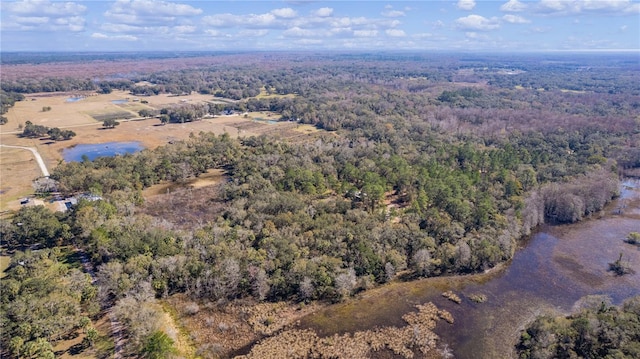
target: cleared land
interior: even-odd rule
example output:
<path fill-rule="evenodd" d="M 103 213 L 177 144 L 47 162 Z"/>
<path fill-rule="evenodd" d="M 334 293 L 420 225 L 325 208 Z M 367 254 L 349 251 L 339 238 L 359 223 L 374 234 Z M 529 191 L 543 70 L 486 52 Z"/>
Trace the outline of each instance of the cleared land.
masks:
<path fill-rule="evenodd" d="M 10 256 L 6 256 L 0 255 L 0 278 L 4 278 L 6 275 L 5 270 L 8 269 L 11 261 L 11 257 Z"/>
<path fill-rule="evenodd" d="M 209 132 L 220 134 L 227 133 L 232 136 L 248 136 L 265 134 L 278 138 L 296 141 L 307 138 L 313 131 L 296 131 L 297 123 L 274 123 L 280 116 L 269 112 L 261 112 L 213 117 L 190 123 L 161 125 L 158 119 L 139 119 L 137 113 L 140 109 L 157 109 L 173 105 L 212 102 L 220 100 L 210 95 L 195 94 L 184 96 L 177 96 L 166 94 L 146 97 L 138 97 L 123 91 L 115 91 L 109 94 L 79 93 L 43 93 L 27 95 L 24 101 L 17 102 L 6 115 L 8 123 L 0 127 L 1 144 L 36 148 L 41 155 L 47 167 L 51 172 L 62 159 L 62 150 L 78 144 L 90 144 L 119 141 L 140 141 L 144 147 L 152 149 L 170 142 L 188 138 L 190 133 Z M 15 209 L 19 208 L 19 199 L 33 193 L 31 181 L 41 175 L 32 154 L 27 151 L 16 149 L 0 148 L 0 210 Z M 38 125 L 71 129 L 77 134 L 72 140 L 56 142 L 45 139 L 22 138 L 18 136 L 26 120 Z M 120 121 L 120 125 L 112 129 L 103 129 L 102 119 L 113 118 Z M 68 98 L 83 97 L 76 102 L 67 102 Z M 124 103 L 113 103 L 119 100 L 128 100 Z M 43 111 L 43 107 L 50 107 L 52 110 Z M 254 118 L 262 119 L 257 122 Z"/>
<path fill-rule="evenodd" d="M 141 192 L 145 198 L 149 198 L 174 192 L 181 189 L 190 188 L 197 189 L 218 184 L 225 180 L 223 170 L 213 169 L 197 177 L 182 183 L 167 182 L 158 184 L 145 189 Z"/>
<path fill-rule="evenodd" d="M 19 208 L 19 200 L 24 197 L 33 193 L 32 179 L 37 178 L 42 175 L 39 167 L 32 153 L 28 151 L 20 149 L 0 147 L 0 210 L 14 209 Z M 4 138 L 2 143 L 5 143 Z"/>

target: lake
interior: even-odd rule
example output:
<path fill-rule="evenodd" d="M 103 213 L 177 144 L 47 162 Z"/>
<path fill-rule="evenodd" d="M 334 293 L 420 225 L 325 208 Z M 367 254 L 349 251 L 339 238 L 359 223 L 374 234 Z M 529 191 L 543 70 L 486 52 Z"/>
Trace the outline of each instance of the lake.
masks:
<path fill-rule="evenodd" d="M 515 356 L 514 347 L 522 328 L 540 314 L 567 314 L 579 308 L 582 298 L 591 295 L 605 295 L 616 305 L 633 296 L 640 295 L 640 270 L 624 276 L 616 276 L 608 270 L 608 264 L 615 261 L 622 251 L 624 261 L 628 261 L 632 268 L 639 268 L 640 252 L 638 248 L 623 241 L 630 231 L 640 231 L 640 181 L 626 181 L 623 185 L 622 196 L 607 207 L 602 216 L 571 225 L 544 226 L 523 243 L 510 262 L 485 274 L 432 278 L 404 283 L 394 283 L 372 290 L 353 300 L 329 307 L 301 320 L 301 327 L 313 329 L 321 335 L 350 332 L 388 325 L 402 325 L 401 315 L 414 309 L 415 304 L 431 302 L 453 314 L 455 321 L 453 325 L 440 321 L 435 331 L 441 338 L 441 345 L 451 349 L 455 358 L 507 358 Z M 456 304 L 442 297 L 441 293 L 450 289 L 462 298 L 461 304 Z M 468 297 L 479 294 L 486 296 L 487 302 L 475 303 Z M 624 207 L 624 211 L 618 215 L 619 207 Z"/>
<path fill-rule="evenodd" d="M 62 154 L 63 157 L 66 162 L 72 162 L 74 161 L 79 162 L 83 160 L 83 156 L 85 156 L 92 161 L 96 158 L 101 157 L 108 157 L 112 156 L 138 152 L 144 148 L 140 142 L 136 141 L 130 142 L 113 142 L 94 144 L 81 144 L 68 148 L 63 149 Z"/>

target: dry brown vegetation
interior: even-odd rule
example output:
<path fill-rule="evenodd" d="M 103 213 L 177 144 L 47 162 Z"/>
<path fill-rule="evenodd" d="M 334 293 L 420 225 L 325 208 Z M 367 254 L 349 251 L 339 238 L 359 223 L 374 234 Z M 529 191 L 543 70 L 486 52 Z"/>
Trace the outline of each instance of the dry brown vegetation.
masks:
<path fill-rule="evenodd" d="M 205 224 L 207 220 L 211 220 L 217 218 L 224 208 L 224 204 L 219 201 L 219 197 L 220 186 L 215 185 L 197 188 L 187 185 L 179 189 L 174 186 L 169 186 L 165 188 L 166 193 L 148 197 L 142 209 L 143 212 L 158 218 L 161 218 L 171 223 L 179 228 L 193 228 L 195 225 L 199 227 Z"/>
<path fill-rule="evenodd" d="M 41 176 L 40 170 L 31 152 L 22 149 L 6 148 L 0 148 L 0 210 L 17 209 L 19 206 L 19 199 L 33 192 L 31 180 Z"/>
<path fill-rule="evenodd" d="M 317 308 L 316 304 L 303 307 L 293 303 L 258 303 L 249 299 L 236 301 L 222 306 L 215 303 L 202 303 L 198 304 L 189 301 L 185 295 L 175 295 L 166 300 L 168 304 L 177 309 L 177 318 L 182 326 L 189 329 L 189 334 L 197 350 L 195 355 L 205 358 L 221 358 L 230 357 L 243 350 L 264 336 L 274 333 L 285 327 L 293 324 L 301 317 L 313 311 Z"/>
<path fill-rule="evenodd" d="M 174 141 L 188 138 L 191 133 L 212 132 L 217 134 L 228 133 L 232 136 L 248 136 L 265 134 L 277 138 L 295 141 L 308 139 L 313 134 L 307 130 L 303 133 L 296 131 L 296 124 L 288 123 L 273 124 L 260 121 L 253 121 L 252 116 L 234 115 L 209 118 L 189 123 L 160 126 L 158 119 L 130 120 L 123 121 L 121 117 L 137 117 L 137 110 L 144 108 L 153 109 L 177 104 L 184 100 L 194 104 L 213 100 L 213 96 L 196 94 L 178 97 L 165 94 L 143 98 L 149 103 L 129 102 L 122 104 L 115 104 L 111 101 L 126 99 L 132 101 L 135 97 L 123 91 L 114 91 L 110 94 L 76 93 L 42 93 L 28 95 L 24 101 L 17 102 L 6 115 L 9 122 L 1 127 L 0 137 L 3 144 L 30 147 L 35 147 L 40 153 L 50 171 L 62 160 L 62 150 L 75 145 L 125 141 L 140 141 L 145 148 L 152 149 Z M 31 180 L 39 177 L 40 173 L 34 158 L 29 152 L 23 150 L 3 148 L 0 151 L 0 210 L 19 209 L 19 198 L 32 194 Z M 45 139 L 20 138 L 21 127 L 27 120 L 36 124 L 73 130 L 78 135 L 71 140 L 56 142 Z M 103 129 L 102 122 L 95 119 L 115 116 L 120 120 L 120 125 L 112 129 Z M 64 102 L 70 97 L 85 96 L 82 100 L 75 102 Z M 275 119 L 275 115 L 267 113 L 259 115 Z M 51 111 L 41 112 L 43 106 L 51 107 Z"/>
<path fill-rule="evenodd" d="M 224 65 L 231 63 L 238 65 L 252 61 L 250 57 L 239 55 L 216 55 L 212 56 L 189 57 L 162 59 L 131 59 L 125 58 L 117 60 L 98 60 L 83 62 L 62 62 L 19 64 L 3 64 L 2 67 L 4 80 L 9 81 L 28 78 L 36 79 L 47 78 L 63 78 L 67 77 L 78 78 L 108 78 L 112 75 L 127 73 L 148 73 L 166 70 L 177 70 L 201 66 Z M 277 58 L 272 60 L 276 62 Z"/>
<path fill-rule="evenodd" d="M 461 299 L 459 296 L 451 291 L 446 291 L 442 293 L 442 296 L 455 303 L 460 304 L 462 300 Z"/>
<path fill-rule="evenodd" d="M 434 350 L 439 337 L 433 332 L 438 319 L 443 319 L 453 324 L 452 314 L 438 308 L 430 302 L 423 305 L 417 305 L 418 312 L 411 312 L 403 316 L 403 320 L 408 324 L 402 327 L 387 327 L 321 338 L 316 333 L 309 329 L 303 330 L 296 329 L 288 330 L 262 341 L 254 346 L 249 354 L 240 358 L 347 358 L 351 359 L 362 358 L 369 358 L 375 353 L 383 351 L 389 351 L 402 358 L 414 358 L 416 354 L 425 355 Z"/>
<path fill-rule="evenodd" d="M 453 323 L 453 318 L 449 312 L 438 309 L 432 302 L 416 306 L 417 311 L 407 313 L 402 317 L 407 325 L 400 327 L 389 326 L 364 331 L 321 337 L 310 329 L 297 329 L 298 319 L 317 310 L 319 304 L 303 305 L 288 302 L 270 303 L 257 303 L 252 300 L 240 300 L 221 306 L 214 303 L 197 304 L 189 301 L 185 295 L 174 295 L 167 300 L 168 304 L 178 309 L 178 319 L 183 327 L 189 328 L 189 333 L 197 350 L 196 355 L 205 358 L 225 358 L 245 353 L 238 358 L 368 358 L 390 352 L 395 357 L 407 358 L 422 357 L 433 352 L 437 344 L 438 337 L 433 331 L 439 319 Z"/>

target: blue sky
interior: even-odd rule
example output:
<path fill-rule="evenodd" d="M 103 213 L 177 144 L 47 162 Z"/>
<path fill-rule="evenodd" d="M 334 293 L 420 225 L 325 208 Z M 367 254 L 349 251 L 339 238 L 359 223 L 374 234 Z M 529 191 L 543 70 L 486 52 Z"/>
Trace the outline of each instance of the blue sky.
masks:
<path fill-rule="evenodd" d="M 514 52 L 527 51 L 625 50 L 640 51 L 640 0 L 507 0 L 493 1 L 469 0 L 403 1 L 316 1 L 311 0 L 269 1 L 181 1 L 127 0 L 103 1 L 1 0 L 0 47 L 1 51 L 129 51 L 308 50 L 397 50 L 494 51 Z"/>

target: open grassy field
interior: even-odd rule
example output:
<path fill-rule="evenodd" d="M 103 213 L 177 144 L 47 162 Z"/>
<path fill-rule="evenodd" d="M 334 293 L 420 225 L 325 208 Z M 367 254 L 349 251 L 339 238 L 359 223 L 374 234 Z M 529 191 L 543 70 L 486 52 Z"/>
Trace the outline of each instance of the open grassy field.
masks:
<path fill-rule="evenodd" d="M 162 195 L 173 192 L 176 190 L 187 188 L 200 188 L 213 185 L 218 184 L 225 180 L 223 170 L 213 169 L 197 177 L 182 183 L 177 183 L 167 182 L 158 184 L 145 189 L 142 191 L 143 197 L 148 199 L 160 195 Z"/>
<path fill-rule="evenodd" d="M 297 95 L 293 94 L 288 94 L 284 95 L 276 94 L 268 94 L 266 90 L 266 89 L 263 88 L 260 93 L 260 94 L 255 97 L 259 99 L 279 98 L 293 98 Z"/>
<path fill-rule="evenodd" d="M 312 125 L 308 124 L 299 124 L 294 130 L 294 131 L 306 134 L 316 133 L 320 131 L 321 130 Z"/>
<path fill-rule="evenodd" d="M 107 118 L 121 119 L 128 117 L 138 117 L 137 112 L 143 109 L 154 109 L 182 103 L 200 103 L 213 100 L 214 96 L 197 94 L 185 96 L 174 96 L 167 94 L 146 97 L 138 97 L 123 91 L 114 91 L 109 94 L 97 94 L 89 92 L 57 93 L 37 93 L 26 96 L 24 101 L 16 102 L 15 106 L 7 113 L 8 124 L 1 126 L 2 133 L 16 131 L 21 131 L 18 127 L 28 121 L 49 127 L 72 128 L 80 125 L 97 124 Z M 69 98 L 82 98 L 73 102 L 68 102 Z M 43 111 L 43 108 L 51 108 L 47 111 Z M 120 117 L 114 115 L 120 113 Z M 148 102 L 144 105 L 142 101 Z M 126 100 L 127 102 L 119 103 Z"/>
<path fill-rule="evenodd" d="M 12 148 L 0 148 L 0 211 L 19 207 L 19 199 L 33 193 L 32 180 L 42 175 L 34 157 L 30 151 Z"/>
<path fill-rule="evenodd" d="M 0 255 L 0 278 L 4 278 L 6 276 L 5 269 L 6 271 L 9 267 L 11 261 L 11 257 L 9 256 Z"/>
<path fill-rule="evenodd" d="M 186 96 L 176 96 L 165 94 L 146 97 L 137 97 L 122 91 L 114 91 L 110 94 L 70 93 L 49 93 L 31 94 L 11 108 L 6 115 L 8 123 L 0 127 L 0 143 L 7 145 L 31 147 L 38 149 L 50 173 L 63 158 L 61 150 L 79 144 L 91 144 L 121 141 L 140 141 L 144 147 L 152 149 L 172 141 L 188 138 L 191 133 L 208 132 L 219 134 L 227 133 L 232 136 L 246 136 L 266 134 L 282 138 L 299 136 L 299 132 L 292 131 L 293 123 L 270 123 L 266 120 L 276 120 L 278 115 L 267 112 L 260 112 L 227 116 L 219 116 L 189 123 L 160 125 L 158 119 L 139 119 L 136 112 L 144 108 L 152 109 L 184 103 L 199 103 L 216 100 L 212 95 L 193 94 Z M 32 154 L 26 150 L 0 148 L 0 210 L 15 209 L 19 208 L 19 199 L 33 193 L 31 181 L 41 175 Z M 56 142 L 45 139 L 20 138 L 21 128 L 27 120 L 39 125 L 71 129 L 77 134 L 72 140 Z M 96 119 L 115 118 L 120 120 L 120 125 L 112 129 L 104 129 L 101 122 Z M 76 102 L 66 102 L 70 97 L 85 96 Z M 129 100 L 125 103 L 113 103 L 119 100 Z M 253 121 L 254 116 L 266 121 Z M 43 107 L 50 107 L 51 110 L 43 111 Z M 121 119 L 125 117 L 133 118 L 128 120 Z"/>

